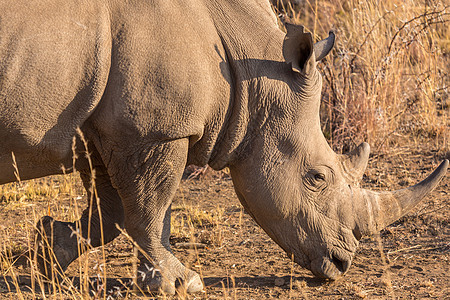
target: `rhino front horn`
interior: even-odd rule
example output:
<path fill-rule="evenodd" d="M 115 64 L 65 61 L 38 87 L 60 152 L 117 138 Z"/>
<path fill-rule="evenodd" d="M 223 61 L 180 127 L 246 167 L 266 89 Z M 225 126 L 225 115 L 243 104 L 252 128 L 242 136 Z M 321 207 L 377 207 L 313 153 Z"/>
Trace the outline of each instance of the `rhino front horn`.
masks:
<path fill-rule="evenodd" d="M 375 192 L 366 190 L 362 190 L 362 197 L 366 204 L 367 214 L 362 214 L 367 216 L 363 222 L 359 222 L 358 226 L 362 234 L 367 235 L 374 234 L 400 218 L 413 208 L 430 192 L 437 186 L 439 182 L 445 175 L 450 161 L 446 159 L 440 165 L 434 172 L 421 182 L 411 187 L 391 192 Z"/>

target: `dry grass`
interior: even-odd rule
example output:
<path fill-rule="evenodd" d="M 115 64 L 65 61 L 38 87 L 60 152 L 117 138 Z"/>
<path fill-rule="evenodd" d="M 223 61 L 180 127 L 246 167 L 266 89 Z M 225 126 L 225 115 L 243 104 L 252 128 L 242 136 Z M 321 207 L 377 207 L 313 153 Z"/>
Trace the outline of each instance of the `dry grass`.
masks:
<path fill-rule="evenodd" d="M 334 52 L 319 66 L 325 79 L 322 111 L 323 131 L 337 152 L 346 151 L 362 141 L 367 141 L 378 151 L 386 151 L 402 143 L 419 142 L 423 136 L 434 141 L 433 147 L 445 151 L 449 151 L 449 100 L 448 96 L 450 80 L 448 75 L 450 63 L 450 5 L 442 1 L 413 0 L 401 1 L 394 0 L 384 1 L 341 1 L 337 0 L 325 1 L 305 0 L 296 5 L 278 3 L 282 18 L 288 21 L 305 25 L 319 39 L 327 36 L 328 30 L 333 29 L 337 35 L 337 42 Z"/>
<path fill-rule="evenodd" d="M 2 185 L 0 192 L 2 198 L 1 209 L 13 212 L 18 209 L 28 209 L 30 218 L 25 220 L 19 220 L 15 223 L 0 227 L 0 277 L 4 278 L 5 286 L 0 285 L 0 295 L 18 297 L 19 299 L 42 298 L 76 299 L 117 297 L 118 296 L 141 294 L 146 292 L 138 289 L 133 289 L 131 282 L 125 282 L 118 287 L 113 288 L 105 286 L 108 279 L 118 277 L 107 272 L 104 246 L 95 249 L 91 249 L 89 253 L 83 255 L 73 263 L 71 274 L 77 273 L 77 278 L 69 277 L 65 274 L 49 282 L 40 275 L 35 264 L 32 252 L 35 244 L 35 225 L 43 215 L 49 215 L 58 220 L 75 221 L 80 218 L 82 209 L 86 206 L 86 193 L 82 187 L 82 183 L 77 174 L 69 174 L 65 176 L 52 176 L 41 179 Z M 224 219 L 224 209 L 217 207 L 211 211 L 201 210 L 198 206 L 182 204 L 173 207 L 172 222 L 172 238 L 185 243 L 179 243 L 181 247 L 196 248 L 203 245 L 209 247 L 220 247 L 223 241 L 222 226 L 227 223 Z M 137 274 L 135 269 L 124 275 L 131 278 Z M 196 249 L 192 254 L 192 261 L 196 261 L 198 253 Z M 201 273 L 201 266 L 190 266 Z M 126 233 L 124 235 L 130 244 L 134 244 Z M 35 205 L 36 202 L 44 202 L 48 205 Z M 81 237 L 85 241 L 84 246 L 90 248 L 89 243 Z M 17 232 L 21 236 L 18 241 Z M 159 295 L 163 300 L 167 297 Z M 59 272 L 54 268 L 53 273 Z M 178 297 L 183 299 L 183 294 Z M 70 205 L 66 205 L 69 199 Z"/>
<path fill-rule="evenodd" d="M 323 130 L 332 145 L 338 152 L 345 151 L 362 141 L 367 141 L 375 148 L 375 152 L 386 151 L 412 141 L 411 147 L 421 142 L 422 138 L 433 141 L 432 147 L 443 153 L 449 150 L 449 101 L 448 97 L 450 54 L 450 18 L 449 6 L 442 1 L 372 1 L 311 1 L 307 0 L 295 5 L 288 4 L 280 5 L 284 19 L 305 25 L 317 38 L 326 36 L 329 29 L 334 29 L 338 37 L 336 49 L 320 66 L 325 79 L 322 112 Z M 0 274 L 10 284 L 5 287 L 0 286 L 0 294 L 20 299 L 39 298 L 81 299 L 89 297 L 108 298 L 102 286 L 108 275 L 104 268 L 105 260 L 103 248 L 96 264 L 86 254 L 76 262 L 80 279 L 78 285 L 62 273 L 62 282 L 44 283 L 30 257 L 31 289 L 24 291 L 21 284 L 20 269 L 14 265 L 17 254 L 33 248 L 35 224 L 42 215 L 49 215 L 59 220 L 73 221 L 79 219 L 81 213 L 79 201 L 86 196 L 76 173 L 65 176 L 55 176 L 0 186 L 0 208 L 13 212 L 17 207 L 29 207 L 29 219 L 21 220 L 12 226 L 1 224 L 0 229 Z M 182 205 L 174 208 L 172 223 L 173 237 L 220 247 L 223 241 L 221 227 L 225 221 L 221 207 L 207 213 L 194 206 Z M 47 202 L 45 210 L 35 210 L 35 201 Z M 355 291 L 364 299 L 368 293 L 356 286 Z M 16 230 L 24 233 L 22 240 L 14 239 Z M 60 206 L 62 199 L 70 199 L 71 206 Z M 208 235 L 198 235 L 198 230 L 210 228 Z M 237 296 L 224 287 L 224 294 L 236 298 Z M 132 291 L 127 289 L 121 292 L 124 296 Z"/>
<path fill-rule="evenodd" d="M 216 207 L 213 211 L 205 211 L 196 206 L 184 204 L 172 207 L 171 232 L 171 236 L 175 239 L 192 242 L 193 243 L 199 242 L 214 247 L 219 247 L 223 244 L 222 226 L 226 224 L 223 214 L 224 214 L 224 209 L 220 207 Z"/>

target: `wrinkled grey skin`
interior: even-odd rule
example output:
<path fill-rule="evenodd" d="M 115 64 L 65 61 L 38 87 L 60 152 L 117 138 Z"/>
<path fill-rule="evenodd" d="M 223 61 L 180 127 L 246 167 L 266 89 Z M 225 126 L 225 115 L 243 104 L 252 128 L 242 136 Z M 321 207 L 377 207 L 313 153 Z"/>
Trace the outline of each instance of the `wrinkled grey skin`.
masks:
<path fill-rule="evenodd" d="M 287 35 L 280 30 L 267 0 L 165 1 L 51 1 L 1 1 L 0 6 L 0 184 L 17 180 L 12 158 L 13 153 L 22 180 L 70 171 L 79 170 L 90 199 L 92 175 L 82 144 L 78 139 L 75 145 L 78 158 L 73 166 L 72 144 L 78 127 L 84 133 L 95 170 L 94 180 L 100 203 L 102 223 L 95 203 L 83 213 L 78 231 L 86 239 L 90 222 L 90 245 L 95 247 L 112 240 L 120 233 L 115 224 L 124 227 L 150 258 L 141 260 L 139 282 L 143 287 L 175 293 L 175 281 L 181 281 L 189 293 L 204 288 L 199 276 L 182 265 L 170 251 L 170 204 L 186 164 L 210 165 L 217 170 L 229 166 L 240 201 L 262 228 L 297 262 L 318 276 L 333 279 L 346 272 L 362 235 L 374 233 L 403 215 L 431 190 L 444 175 L 448 165 L 447 160 L 428 178 L 412 188 L 393 192 L 375 193 L 357 187 L 368 161 L 369 147 L 365 142 L 349 155 L 337 155 L 330 148 L 320 130 L 319 117 L 321 78 L 315 63 L 330 51 L 334 42 L 334 35 L 313 45 L 312 37 L 299 26 L 287 25 Z M 61 272 L 79 256 L 76 233 L 77 224 L 57 221 L 45 216 L 38 224 L 37 260 L 43 273 L 52 278 L 49 265 L 55 263 Z M 49 237 L 51 249 L 41 235 Z M 55 257 L 48 256 L 54 250 Z"/>

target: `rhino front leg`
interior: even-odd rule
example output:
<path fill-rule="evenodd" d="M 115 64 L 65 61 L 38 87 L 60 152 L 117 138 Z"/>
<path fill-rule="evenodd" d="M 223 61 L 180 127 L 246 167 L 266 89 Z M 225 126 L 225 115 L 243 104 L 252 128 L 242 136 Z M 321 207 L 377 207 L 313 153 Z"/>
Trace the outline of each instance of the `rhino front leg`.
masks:
<path fill-rule="evenodd" d="M 123 151 L 109 151 L 105 153 L 112 153 L 109 159 L 108 171 L 112 176 L 113 184 L 118 190 L 123 202 L 125 215 L 125 227 L 128 233 L 142 249 L 144 254 L 140 255 L 140 263 L 137 280 L 139 285 L 145 290 L 156 291 L 162 291 L 169 294 L 174 294 L 176 290 L 176 283 L 181 283 L 188 293 L 203 290 L 203 284 L 198 274 L 186 268 L 172 253 L 169 242 L 170 230 L 170 207 L 172 199 L 180 181 L 187 159 L 188 139 L 179 139 L 160 143 L 152 146 L 144 145 L 139 151 L 135 151 L 141 147 L 137 146 Z"/>
<path fill-rule="evenodd" d="M 84 211 L 79 221 L 75 222 L 66 222 L 56 221 L 52 218 L 47 216 L 42 218 L 37 225 L 37 262 L 40 272 L 48 278 L 53 278 L 60 273 L 64 272 L 71 262 L 73 261 L 89 248 L 98 247 L 111 241 L 120 234 L 115 224 L 123 227 L 124 216 L 123 211 L 122 202 L 116 190 L 112 185 L 109 177 L 104 166 L 101 165 L 95 168 L 95 186 L 100 202 L 100 215 L 96 199 L 92 197 L 92 189 L 91 172 L 87 171 L 81 171 L 80 175 L 87 192 L 89 205 Z"/>
<path fill-rule="evenodd" d="M 159 291 L 161 290 L 168 294 L 174 294 L 178 284 L 182 285 L 186 292 L 191 293 L 201 291 L 203 288 L 203 284 L 198 274 L 193 271 L 186 268 L 173 254 L 168 243 L 170 235 L 170 221 L 171 207 L 167 208 L 161 235 L 161 243 L 163 247 L 159 250 L 155 249 L 151 253 L 139 253 L 140 265 L 138 269 L 137 280 L 137 284 L 151 291 Z"/>

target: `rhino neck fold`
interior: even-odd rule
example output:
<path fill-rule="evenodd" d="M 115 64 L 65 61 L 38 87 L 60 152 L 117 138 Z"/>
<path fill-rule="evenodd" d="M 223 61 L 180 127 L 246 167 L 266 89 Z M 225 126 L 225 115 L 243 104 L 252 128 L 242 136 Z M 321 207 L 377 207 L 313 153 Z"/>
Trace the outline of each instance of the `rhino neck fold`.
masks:
<path fill-rule="evenodd" d="M 256 11 L 254 6 L 247 8 L 246 2 L 232 1 L 223 1 L 219 3 L 212 1 L 207 4 L 218 34 L 221 39 L 222 44 L 216 46 L 222 48 L 226 54 L 220 67 L 222 73 L 230 85 L 230 97 L 224 123 L 213 150 L 209 163 L 212 168 L 217 169 L 223 168 L 232 162 L 235 158 L 239 148 L 245 144 L 245 138 L 250 130 L 249 125 L 253 116 L 252 101 L 263 99 L 263 94 L 255 98 L 255 88 L 261 78 L 276 76 L 276 69 L 285 64 L 282 58 L 281 47 L 284 35 L 278 27 L 269 6 Z M 253 18 L 258 14 L 261 18 Z M 264 109 L 263 102 L 260 109 Z M 267 27 L 271 22 L 273 26 Z"/>
<path fill-rule="evenodd" d="M 280 29 L 269 7 L 261 7 L 255 11 L 255 6 L 247 6 L 246 2 L 238 1 L 222 1 L 218 3 L 212 1 L 207 4 L 213 22 L 221 41 L 221 45 L 215 45 L 226 54 L 219 66 L 224 77 L 230 85 L 230 97 L 223 124 L 211 154 L 208 164 L 215 169 L 220 169 L 234 162 L 236 158 L 241 158 L 243 151 L 251 142 L 252 137 L 268 130 L 266 125 L 269 115 L 277 115 L 285 119 L 280 121 L 295 126 L 303 125 L 301 130 L 309 133 L 318 131 L 321 136 L 319 113 L 320 101 L 321 77 L 317 70 L 304 76 L 296 76 L 289 65 L 285 61 L 282 55 L 282 47 L 285 35 Z M 292 119 L 287 115 L 285 110 L 292 111 Z M 294 98 L 293 91 L 297 93 Z M 255 15 L 261 16 L 255 19 Z"/>

